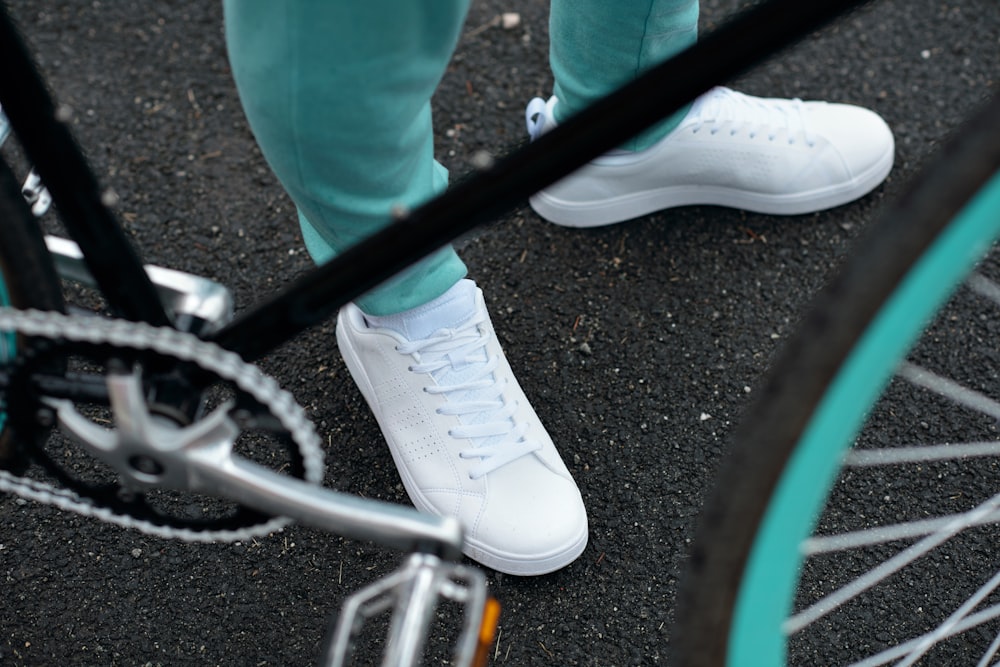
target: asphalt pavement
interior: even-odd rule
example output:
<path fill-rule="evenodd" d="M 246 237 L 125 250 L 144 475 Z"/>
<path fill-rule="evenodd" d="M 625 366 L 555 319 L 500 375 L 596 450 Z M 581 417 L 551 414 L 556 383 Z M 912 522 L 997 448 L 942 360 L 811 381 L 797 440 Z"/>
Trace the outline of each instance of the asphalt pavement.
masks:
<path fill-rule="evenodd" d="M 850 251 L 851 243 L 961 120 L 999 87 L 1000 13 L 992 0 L 880 0 L 785 51 L 732 84 L 748 93 L 850 102 L 873 108 L 889 122 L 897 139 L 896 165 L 886 184 L 859 202 L 822 213 L 785 219 L 711 207 L 688 207 L 605 228 L 572 231 L 546 223 L 525 206 L 458 241 L 458 247 L 485 295 L 508 357 L 581 488 L 590 516 L 590 543 L 580 559 L 560 572 L 528 580 L 488 572 L 491 590 L 504 605 L 493 665 L 668 665 L 676 589 L 700 508 L 741 412 L 812 295 Z M 7 3 L 29 39 L 59 101 L 73 109 L 73 127 L 100 176 L 120 197 L 117 209 L 147 261 L 203 275 L 229 284 L 241 309 L 309 269 L 291 204 L 263 162 L 241 113 L 225 55 L 220 2 L 15 0 Z M 248 543 L 204 545 L 162 540 L 12 498 L 3 498 L 0 512 L 0 665 L 308 665 L 343 596 L 395 568 L 401 555 L 382 547 L 296 527 Z M 525 138 L 523 107 L 531 97 L 549 95 L 547 3 L 537 0 L 475 0 L 458 51 L 434 101 L 438 156 L 456 177 L 470 170 L 476 152 L 502 153 Z M 374 422 L 339 358 L 330 321 L 268 355 L 260 364 L 306 407 L 327 446 L 329 486 L 401 504 L 408 501 Z M 708 31 L 748 3 L 729 0 L 703 2 L 702 29 Z M 521 22 L 506 29 L 495 18 L 516 12 Z"/>

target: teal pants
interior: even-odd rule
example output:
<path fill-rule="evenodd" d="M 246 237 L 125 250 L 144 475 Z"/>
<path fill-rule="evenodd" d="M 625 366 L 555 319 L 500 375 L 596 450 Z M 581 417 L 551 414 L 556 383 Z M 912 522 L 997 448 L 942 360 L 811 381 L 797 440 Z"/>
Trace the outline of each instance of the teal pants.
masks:
<path fill-rule="evenodd" d="M 235 80 L 247 118 L 266 159 L 296 205 L 305 243 L 314 261 L 321 264 L 388 223 L 393 207 L 413 208 L 445 189 L 448 171 L 434 159 L 430 99 L 444 72 L 460 35 L 470 0 L 224 0 L 227 45 Z M 550 62 L 555 80 L 560 121 L 648 68 L 694 43 L 697 34 L 698 0 L 552 0 L 550 18 Z M 413 308 L 439 296 L 465 275 L 466 267 L 450 247 L 446 247 L 361 297 L 357 304 L 368 314 L 385 315 Z M 626 146 L 637 151 L 663 137 L 678 121 L 673 118 Z"/>

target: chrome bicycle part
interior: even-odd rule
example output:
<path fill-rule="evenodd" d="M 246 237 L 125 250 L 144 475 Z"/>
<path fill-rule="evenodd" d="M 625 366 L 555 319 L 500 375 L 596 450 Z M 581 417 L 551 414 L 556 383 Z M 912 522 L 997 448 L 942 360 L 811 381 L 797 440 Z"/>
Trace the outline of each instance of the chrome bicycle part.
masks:
<path fill-rule="evenodd" d="M 319 487 L 324 472 L 318 436 L 303 410 L 275 381 L 231 352 L 177 330 L 112 319 L 0 308 L 0 329 L 32 337 L 152 353 L 184 363 L 190 363 L 232 385 L 266 408 L 293 440 L 303 461 L 304 480 L 283 475 L 234 454 L 231 446 L 240 430 L 225 405 L 186 427 L 153 415 L 145 402 L 136 375 L 115 373 L 107 378 L 115 431 L 92 424 L 69 401 L 41 398 L 41 403 L 54 409 L 57 423 L 93 456 L 117 471 L 129 489 L 164 487 L 225 498 L 278 518 L 234 529 L 199 530 L 180 528 L 132 515 L 102 501 L 35 480 L 27 480 L 8 474 L 0 475 L 0 489 L 153 534 L 193 541 L 242 540 L 278 530 L 292 520 L 355 539 L 365 539 L 404 550 L 436 553 L 449 560 L 459 557 L 463 536 L 457 520 L 423 514 L 407 507 L 362 499 Z"/>
<path fill-rule="evenodd" d="M 31 207 L 32 212 L 36 217 L 40 217 L 46 213 L 51 206 L 52 199 L 49 193 L 42 183 L 36 171 L 32 169 L 26 178 L 21 190 L 23 196 Z M 0 106 L 0 147 L 4 144 L 11 132 L 11 126 L 9 121 Z"/>
<path fill-rule="evenodd" d="M 217 330 L 232 320 L 234 308 L 232 295 L 224 285 L 196 275 L 153 265 L 146 265 L 145 268 L 165 307 L 174 315 L 177 326 L 184 330 L 204 334 Z M 48 235 L 44 239 L 52 256 L 57 271 L 61 277 L 94 288 L 96 283 L 87 268 L 78 245 L 70 240 Z"/>
<path fill-rule="evenodd" d="M 30 206 L 33 214 L 37 217 L 43 216 L 49 209 L 52 203 L 52 197 L 42 183 L 41 179 L 33 168 L 26 178 L 21 190 L 23 196 Z"/>
<path fill-rule="evenodd" d="M 0 330 L 12 331 L 39 341 L 30 355 L 20 359 L 11 367 L 6 402 L 18 439 L 28 447 L 27 456 L 49 473 L 60 486 L 115 516 L 127 516 L 126 525 L 162 536 L 201 540 L 240 539 L 268 533 L 286 526 L 288 520 L 240 508 L 209 520 L 177 518 L 173 512 L 154 512 L 143 497 L 129 492 L 138 488 L 108 461 L 100 458 L 88 470 L 108 463 L 117 473 L 120 483 L 106 481 L 96 486 L 64 471 L 62 465 L 52 460 L 42 438 L 34 434 L 33 419 L 52 422 L 65 418 L 64 429 L 89 452 L 103 445 L 73 417 L 75 410 L 70 402 L 50 404 L 51 397 L 67 398 L 64 391 L 51 394 L 46 386 L 36 384 L 37 369 L 51 368 L 56 361 L 80 354 L 91 360 L 114 357 L 146 365 L 191 364 L 213 382 L 220 382 L 253 401 L 287 433 L 291 443 L 288 451 L 295 468 L 308 482 L 317 483 L 322 479 L 323 463 L 316 433 L 299 406 L 269 378 L 237 356 L 206 343 L 192 335 L 173 330 L 90 316 L 68 316 L 53 312 L 4 310 L 0 310 Z M 113 382 L 115 377 L 89 373 L 81 400 L 93 405 L 92 395 L 109 379 Z M 124 413 L 120 404 L 111 406 L 112 424 L 129 423 L 135 415 Z M 148 439 L 132 437 L 134 448 L 149 448 L 147 459 L 155 459 L 158 451 Z"/>
<path fill-rule="evenodd" d="M 489 605 L 484 574 L 480 570 L 457 564 L 444 562 L 437 557 L 425 554 L 411 554 L 400 568 L 349 597 L 342 608 L 335 633 L 327 642 L 321 664 L 327 667 L 345 667 L 351 663 L 354 648 L 368 620 L 387 612 L 391 614 L 381 667 L 410 667 L 420 664 L 433 615 L 442 599 L 459 603 L 464 609 L 462 627 L 454 646 L 453 664 L 462 667 L 477 664 L 482 652 L 492 641 L 492 631 L 495 626 L 495 609 Z"/>

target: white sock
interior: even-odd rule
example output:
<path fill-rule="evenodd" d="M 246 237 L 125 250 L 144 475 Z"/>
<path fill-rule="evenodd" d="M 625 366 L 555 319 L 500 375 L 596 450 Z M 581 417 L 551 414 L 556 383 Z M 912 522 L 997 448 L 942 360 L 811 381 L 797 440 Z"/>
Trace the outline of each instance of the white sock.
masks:
<path fill-rule="evenodd" d="M 427 338 L 437 330 L 454 328 L 471 317 L 475 313 L 477 288 L 475 282 L 469 279 L 462 279 L 442 295 L 418 307 L 396 314 L 381 316 L 364 315 L 366 323 L 373 328 L 388 328 L 402 335 L 408 340 L 413 341 Z"/>

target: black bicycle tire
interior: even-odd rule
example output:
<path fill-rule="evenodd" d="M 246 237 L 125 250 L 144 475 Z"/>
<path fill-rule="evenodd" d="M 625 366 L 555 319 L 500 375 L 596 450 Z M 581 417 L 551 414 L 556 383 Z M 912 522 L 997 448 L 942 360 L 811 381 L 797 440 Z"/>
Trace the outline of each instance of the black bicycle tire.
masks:
<path fill-rule="evenodd" d="M 907 273 L 961 209 L 1000 167 L 1000 98 L 996 98 L 954 135 L 905 193 L 860 240 L 833 280 L 820 292 L 793 337 L 772 366 L 763 385 L 732 440 L 732 448 L 720 470 L 714 492 L 707 499 L 679 592 L 674 651 L 679 666 L 698 667 L 725 665 L 732 614 L 744 570 L 766 508 L 786 464 L 832 380 L 864 332 Z"/>
<path fill-rule="evenodd" d="M 54 310 L 64 312 L 65 306 L 60 280 L 45 244 L 43 233 L 22 194 L 21 189 L 14 172 L 4 160 L 0 159 L 0 276 L 7 290 L 11 306 L 20 309 Z M 6 422 L 0 434 L 0 469 L 19 468 L 22 463 L 16 437 L 12 438 L 12 430 Z M 31 342 L 21 339 L 18 346 L 28 346 Z"/>

